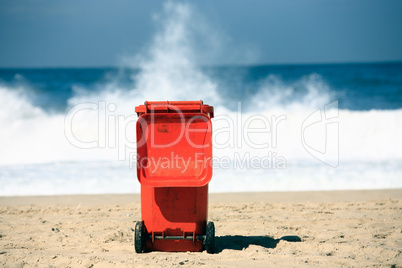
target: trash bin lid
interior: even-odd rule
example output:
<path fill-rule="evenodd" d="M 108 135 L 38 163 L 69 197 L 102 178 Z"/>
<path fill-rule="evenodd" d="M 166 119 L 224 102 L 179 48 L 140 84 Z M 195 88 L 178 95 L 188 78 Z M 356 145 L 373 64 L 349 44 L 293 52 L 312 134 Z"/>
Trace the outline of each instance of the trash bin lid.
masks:
<path fill-rule="evenodd" d="M 145 186 L 156 187 L 198 187 L 206 185 L 210 180 L 212 176 L 212 126 L 209 114 L 213 113 L 213 109 L 206 112 L 202 111 L 202 102 L 201 109 L 197 113 L 193 106 L 187 110 L 179 112 L 175 112 L 169 111 L 161 112 L 160 105 L 156 105 L 143 111 L 137 122 L 137 177 L 141 184 Z M 180 104 L 174 103 L 176 107 L 180 105 L 183 107 L 188 104 Z M 158 112 L 153 112 L 157 106 Z M 197 102 L 198 108 L 201 102 Z"/>
<path fill-rule="evenodd" d="M 215 117 L 214 116 L 214 110 L 212 106 L 204 104 L 202 100 L 198 101 L 155 101 L 151 102 L 145 101 L 144 105 L 140 105 L 134 108 L 138 116 L 147 113 L 170 113 L 174 112 L 191 113 L 203 113 L 207 115 L 211 118 Z"/>

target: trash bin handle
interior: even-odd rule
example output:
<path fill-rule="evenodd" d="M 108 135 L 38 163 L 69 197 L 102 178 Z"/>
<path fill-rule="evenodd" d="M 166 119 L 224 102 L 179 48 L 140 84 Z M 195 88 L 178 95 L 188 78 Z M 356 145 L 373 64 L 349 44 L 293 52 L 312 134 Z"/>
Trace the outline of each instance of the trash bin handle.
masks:
<path fill-rule="evenodd" d="M 146 114 L 149 113 L 157 107 L 161 107 L 158 109 L 160 109 L 165 106 L 166 110 L 167 114 L 168 113 L 173 110 L 174 111 L 180 110 L 179 106 L 182 105 L 184 106 L 189 105 L 194 107 L 193 111 L 196 110 L 197 101 L 191 102 L 190 101 L 186 102 L 172 102 L 168 101 L 164 102 L 160 101 L 161 102 L 151 102 L 145 101 L 144 103 L 145 109 L 144 113 Z M 198 103 L 199 103 L 199 112 L 203 114 L 203 108 L 205 108 L 201 99 Z M 172 107 L 169 106 L 172 105 Z"/>

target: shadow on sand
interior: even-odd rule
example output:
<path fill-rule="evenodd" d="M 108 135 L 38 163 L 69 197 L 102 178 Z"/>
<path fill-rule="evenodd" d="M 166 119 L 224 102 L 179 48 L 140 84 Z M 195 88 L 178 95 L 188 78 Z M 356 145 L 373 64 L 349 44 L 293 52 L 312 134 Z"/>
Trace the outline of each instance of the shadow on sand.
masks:
<path fill-rule="evenodd" d="M 256 245 L 261 246 L 267 248 L 275 248 L 280 240 L 291 242 L 301 242 L 301 238 L 298 236 L 284 236 L 278 239 L 273 238 L 268 236 L 243 236 L 238 235 L 234 236 L 225 236 L 215 237 L 215 253 L 220 253 L 223 249 L 242 250 L 252 245 Z"/>

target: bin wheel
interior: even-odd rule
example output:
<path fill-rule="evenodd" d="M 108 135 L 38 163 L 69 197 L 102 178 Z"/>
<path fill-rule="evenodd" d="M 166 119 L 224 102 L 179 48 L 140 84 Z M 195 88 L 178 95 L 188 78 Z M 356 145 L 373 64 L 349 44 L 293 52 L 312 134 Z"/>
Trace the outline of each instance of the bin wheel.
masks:
<path fill-rule="evenodd" d="M 211 254 L 214 253 L 214 246 L 215 234 L 215 230 L 214 223 L 212 222 L 208 222 L 206 228 L 206 229 L 205 248 L 207 252 Z"/>
<path fill-rule="evenodd" d="M 139 221 L 141 222 L 137 222 L 135 226 L 134 239 L 134 243 L 135 251 L 136 253 L 140 253 L 144 252 L 145 242 L 144 228 L 143 221 Z"/>

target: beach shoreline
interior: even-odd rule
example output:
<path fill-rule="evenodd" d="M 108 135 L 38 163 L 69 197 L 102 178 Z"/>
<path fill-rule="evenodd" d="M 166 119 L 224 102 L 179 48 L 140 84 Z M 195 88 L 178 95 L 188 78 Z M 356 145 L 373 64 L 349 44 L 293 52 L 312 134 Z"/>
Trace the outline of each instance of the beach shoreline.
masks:
<path fill-rule="evenodd" d="M 282 192 L 278 191 L 274 192 L 237 192 L 215 193 L 209 193 L 209 202 L 261 202 L 284 203 L 307 202 L 333 202 L 366 201 L 384 199 L 390 198 L 395 199 L 402 198 L 402 189 L 380 189 L 376 190 L 340 190 L 318 191 L 290 191 Z M 0 205 L 10 206 L 31 205 L 39 206 L 51 204 L 66 205 L 72 205 L 80 203 L 85 203 L 89 205 L 118 204 L 126 204 L 134 202 L 140 202 L 140 194 L 135 193 L 131 194 L 100 194 L 56 195 L 26 196 L 0 196 Z"/>
<path fill-rule="evenodd" d="M 214 221 L 216 228 L 216 254 L 198 253 L 173 253 L 155 252 L 136 254 L 133 247 L 133 231 L 135 222 L 140 220 L 140 194 L 0 197 L 0 264 L 7 267 L 34 266 L 44 267 L 55 266 L 105 267 L 114 266 L 191 266 L 202 265 L 223 267 L 252 265 L 257 267 L 276 266 L 369 266 L 402 267 L 402 189 L 386 190 L 323 191 L 311 192 L 284 192 L 210 193 L 209 198 L 209 220 Z"/>

